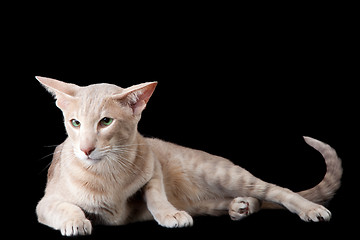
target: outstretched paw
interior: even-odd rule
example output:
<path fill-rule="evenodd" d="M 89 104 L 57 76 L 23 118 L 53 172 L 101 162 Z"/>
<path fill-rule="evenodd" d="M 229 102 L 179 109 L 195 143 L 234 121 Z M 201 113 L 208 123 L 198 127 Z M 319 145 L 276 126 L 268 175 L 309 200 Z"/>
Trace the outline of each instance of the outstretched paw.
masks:
<path fill-rule="evenodd" d="M 229 214 L 231 218 L 231 219 L 235 221 L 240 220 L 255 212 L 257 212 L 260 208 L 260 203 L 257 199 L 249 197 L 238 197 L 234 199 L 233 199 L 229 206 Z"/>
<path fill-rule="evenodd" d="M 161 226 L 169 228 L 178 228 L 192 226 L 193 224 L 193 220 L 192 218 L 187 212 L 183 211 L 177 211 L 173 213 L 169 213 L 158 219 L 158 222 Z"/>
<path fill-rule="evenodd" d="M 331 212 L 327 209 L 321 205 L 317 205 L 317 204 L 313 207 L 308 209 L 308 210 L 301 213 L 299 215 L 301 219 L 307 222 L 311 222 L 328 221 L 331 219 Z"/>
<path fill-rule="evenodd" d="M 62 235 L 65 236 L 69 236 L 86 235 L 90 235 L 92 231 L 92 227 L 91 222 L 87 219 L 72 219 L 74 220 L 69 220 L 63 223 L 63 224 L 60 230 Z"/>

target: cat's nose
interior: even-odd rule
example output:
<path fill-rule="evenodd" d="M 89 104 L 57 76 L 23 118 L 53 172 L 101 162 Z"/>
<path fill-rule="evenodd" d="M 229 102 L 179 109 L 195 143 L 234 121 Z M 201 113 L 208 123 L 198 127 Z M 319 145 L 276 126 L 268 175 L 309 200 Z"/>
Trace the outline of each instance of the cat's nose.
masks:
<path fill-rule="evenodd" d="M 83 149 L 82 147 L 80 150 L 85 153 L 86 156 L 88 156 L 96 149 L 93 147 L 88 147 Z"/>

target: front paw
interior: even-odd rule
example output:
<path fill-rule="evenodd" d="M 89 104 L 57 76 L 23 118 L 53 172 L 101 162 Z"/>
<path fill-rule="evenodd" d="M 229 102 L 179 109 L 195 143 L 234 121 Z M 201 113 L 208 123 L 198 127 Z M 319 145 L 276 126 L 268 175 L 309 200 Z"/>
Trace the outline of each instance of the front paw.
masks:
<path fill-rule="evenodd" d="M 311 207 L 305 211 L 301 212 L 299 215 L 302 220 L 309 222 L 329 221 L 331 218 L 331 212 L 327 209 L 321 205 L 313 204 L 315 205 Z"/>
<path fill-rule="evenodd" d="M 173 211 L 175 212 L 165 214 L 156 218 L 157 221 L 161 226 L 169 228 L 176 228 L 192 226 L 193 224 L 193 220 L 192 218 L 187 212 L 183 211 Z"/>
<path fill-rule="evenodd" d="M 92 227 L 91 222 L 87 219 L 71 219 L 73 220 L 69 220 L 63 223 L 60 230 L 62 235 L 65 236 L 69 236 L 86 235 L 90 235 L 92 231 Z"/>

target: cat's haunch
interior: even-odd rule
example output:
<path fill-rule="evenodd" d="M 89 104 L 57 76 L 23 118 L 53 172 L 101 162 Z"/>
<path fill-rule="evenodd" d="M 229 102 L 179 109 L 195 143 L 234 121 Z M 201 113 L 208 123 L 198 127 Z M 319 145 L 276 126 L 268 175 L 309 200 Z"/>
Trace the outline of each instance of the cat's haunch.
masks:
<path fill-rule="evenodd" d="M 193 222 L 192 215 L 219 215 L 228 213 L 233 220 L 239 220 L 263 208 L 285 208 L 298 215 L 303 221 L 329 221 L 331 217 L 330 211 L 321 205 L 332 198 L 339 187 L 342 174 L 341 161 L 334 150 L 329 145 L 309 137 L 304 137 L 306 142 L 322 154 L 326 162 L 327 170 L 323 180 L 311 189 L 295 193 L 290 190 L 263 181 L 239 166 L 224 158 L 157 139 L 144 137 L 136 130 L 140 117 L 156 87 L 157 82 L 150 82 L 124 88 L 109 84 L 97 84 L 83 87 L 44 77 L 35 77 L 56 99 L 56 105 L 62 110 L 68 138 L 56 148 L 48 172 L 48 178 L 44 196 L 37 205 L 36 210 L 39 222 L 61 231 L 62 235 L 70 236 L 91 234 L 93 224 L 118 225 L 154 219 L 162 226 L 170 228 L 191 226 Z"/>

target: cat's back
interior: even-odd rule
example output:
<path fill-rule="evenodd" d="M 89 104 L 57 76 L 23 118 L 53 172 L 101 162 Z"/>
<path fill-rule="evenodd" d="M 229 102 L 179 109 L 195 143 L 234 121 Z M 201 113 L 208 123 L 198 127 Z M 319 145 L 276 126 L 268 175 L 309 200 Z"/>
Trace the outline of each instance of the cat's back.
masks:
<path fill-rule="evenodd" d="M 146 138 L 147 142 L 149 145 L 152 151 L 163 166 L 170 165 L 175 165 L 192 162 L 199 158 L 202 158 L 204 154 L 208 154 L 207 153 L 197 150 L 185 147 L 169 142 L 164 141 L 156 138 Z"/>
<path fill-rule="evenodd" d="M 220 163 L 230 163 L 230 161 L 222 157 L 216 156 L 203 151 L 190 148 L 182 146 L 169 142 L 154 138 L 146 138 L 146 140 L 149 145 L 159 161 L 164 165 L 176 165 L 181 164 L 190 169 L 194 170 L 196 166 Z"/>

